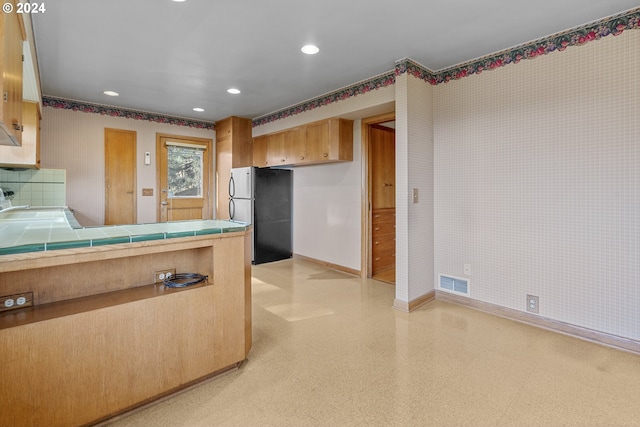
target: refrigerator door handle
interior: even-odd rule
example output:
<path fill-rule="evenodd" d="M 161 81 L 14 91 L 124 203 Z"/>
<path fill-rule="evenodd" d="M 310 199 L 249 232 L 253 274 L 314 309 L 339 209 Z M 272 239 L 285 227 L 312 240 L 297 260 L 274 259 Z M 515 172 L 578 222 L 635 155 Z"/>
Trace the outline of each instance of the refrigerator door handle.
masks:
<path fill-rule="evenodd" d="M 229 181 L 229 195 L 232 199 L 235 195 L 235 182 L 232 174 Z"/>
<path fill-rule="evenodd" d="M 229 201 L 229 209 L 230 219 L 233 220 L 235 215 L 235 204 L 234 199 L 230 198 Z"/>

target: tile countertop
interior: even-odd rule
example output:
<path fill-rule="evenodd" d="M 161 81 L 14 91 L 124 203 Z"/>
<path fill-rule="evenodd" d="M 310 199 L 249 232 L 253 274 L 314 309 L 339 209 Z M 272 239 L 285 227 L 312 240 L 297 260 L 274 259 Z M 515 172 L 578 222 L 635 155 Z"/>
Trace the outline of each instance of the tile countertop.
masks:
<path fill-rule="evenodd" d="M 67 207 L 34 207 L 27 209 L 15 209 L 0 211 L 0 255 L 24 253 L 125 243 L 224 233 L 247 230 L 248 224 L 236 221 L 220 220 L 195 220 L 158 223 L 106 226 L 84 227 L 79 225 Z"/>

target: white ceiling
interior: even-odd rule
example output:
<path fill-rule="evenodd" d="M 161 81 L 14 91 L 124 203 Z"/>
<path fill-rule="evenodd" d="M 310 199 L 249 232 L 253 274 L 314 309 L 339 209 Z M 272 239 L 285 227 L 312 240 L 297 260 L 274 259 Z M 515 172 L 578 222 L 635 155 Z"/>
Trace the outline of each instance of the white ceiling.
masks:
<path fill-rule="evenodd" d="M 422 0 L 190 0 L 180 3 L 169 0 L 57 0 L 46 3 L 46 12 L 32 15 L 43 91 L 46 95 L 209 121 L 215 121 L 231 115 L 253 118 L 290 106 L 393 69 L 397 59 L 410 58 L 435 71 L 584 24 L 637 7 L 639 0 L 450 0 L 446 1 Z M 316 43 L 322 51 L 314 56 L 303 55 L 299 49 L 306 43 Z M 121 93 L 117 98 L 104 96 L 104 89 Z M 234 96 L 225 91 L 232 86 L 243 92 Z M 196 114 L 192 107 L 203 107 L 205 112 Z"/>

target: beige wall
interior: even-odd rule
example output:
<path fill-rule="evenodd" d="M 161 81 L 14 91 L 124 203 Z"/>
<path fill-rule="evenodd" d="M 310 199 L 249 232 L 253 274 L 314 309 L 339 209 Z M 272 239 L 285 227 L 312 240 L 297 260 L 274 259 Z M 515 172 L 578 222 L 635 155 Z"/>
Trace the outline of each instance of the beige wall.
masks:
<path fill-rule="evenodd" d="M 67 173 L 67 205 L 76 211 L 78 221 L 85 226 L 104 224 L 105 196 L 104 181 L 105 175 L 104 162 L 104 127 L 137 131 L 137 222 L 155 222 L 157 197 L 155 165 L 156 159 L 155 155 L 156 133 L 190 136 L 215 139 L 215 132 L 211 131 L 131 119 L 45 107 L 43 111 L 41 142 L 41 160 L 43 168 L 65 169 Z M 142 188 L 154 188 L 154 197 L 141 197 Z M 151 153 L 151 165 L 144 165 L 144 155 L 147 151 Z"/>
<path fill-rule="evenodd" d="M 434 91 L 435 187 L 435 272 L 464 277 L 463 264 L 471 264 L 470 289 L 474 299 L 524 311 L 526 294 L 539 295 L 541 316 L 633 339 L 640 339 L 640 138 L 640 31 L 627 31 L 622 34 L 495 70 L 437 86 Z"/>

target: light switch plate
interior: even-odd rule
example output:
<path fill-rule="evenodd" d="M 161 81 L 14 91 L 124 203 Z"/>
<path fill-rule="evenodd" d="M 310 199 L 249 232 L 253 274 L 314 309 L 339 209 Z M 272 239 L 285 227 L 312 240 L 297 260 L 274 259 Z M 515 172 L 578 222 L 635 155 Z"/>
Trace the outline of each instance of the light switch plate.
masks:
<path fill-rule="evenodd" d="M 413 188 L 412 190 L 412 194 L 413 204 L 418 203 L 418 188 Z"/>
<path fill-rule="evenodd" d="M 153 196 L 153 188 L 143 188 L 142 191 L 142 196 Z"/>

